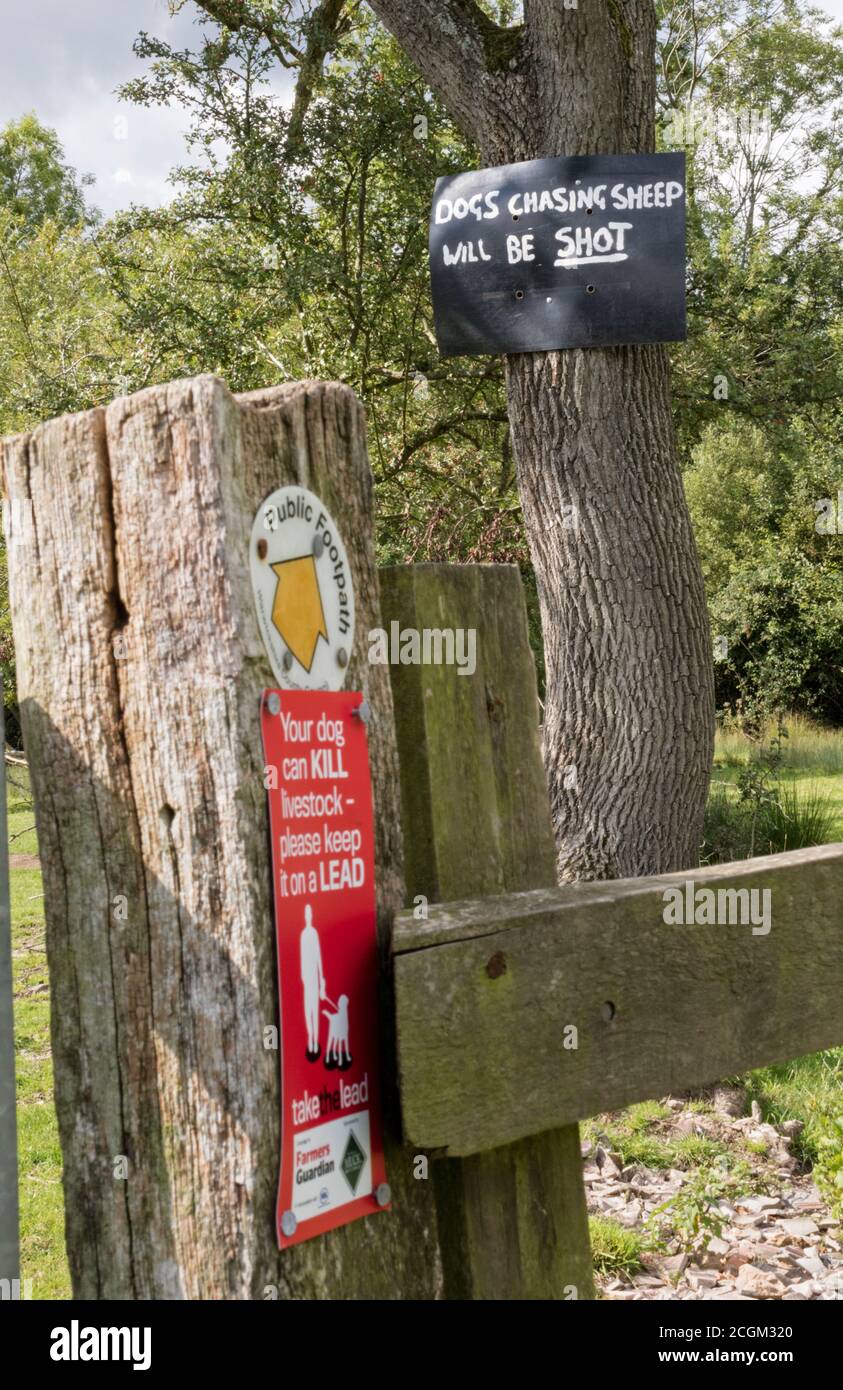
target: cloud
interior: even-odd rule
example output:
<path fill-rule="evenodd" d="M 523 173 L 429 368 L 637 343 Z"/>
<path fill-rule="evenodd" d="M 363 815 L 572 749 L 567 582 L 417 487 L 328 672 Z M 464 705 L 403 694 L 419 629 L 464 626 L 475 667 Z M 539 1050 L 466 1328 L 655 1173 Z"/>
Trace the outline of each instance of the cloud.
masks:
<path fill-rule="evenodd" d="M 187 122 L 181 109 L 143 108 L 120 103 L 114 94 L 117 86 L 142 71 L 142 65 L 132 52 L 133 41 L 142 28 L 181 47 L 196 42 L 195 11 L 192 6 L 171 19 L 164 0 L 73 0 L 37 0 L 34 4 L 17 6 L 14 23 L 8 27 L 0 61 L 0 125 L 30 110 L 58 131 L 69 163 L 80 173 L 93 173 L 97 183 L 88 192 L 89 200 L 108 214 L 132 202 L 159 205 L 173 196 L 167 177 L 173 165 L 187 161 L 183 136 Z"/>
<path fill-rule="evenodd" d="M 142 28 L 180 47 L 192 47 L 197 42 L 196 8 L 190 3 L 173 18 L 164 0 L 63 0 L 34 0 L 15 6 L 14 21 L 7 23 L 0 58 L 0 125 L 33 109 L 43 122 L 58 129 L 69 163 L 81 173 L 92 173 L 96 181 L 88 198 L 107 215 L 132 202 L 159 205 L 173 197 L 168 175 L 173 166 L 190 161 L 183 139 L 188 120 L 179 108 L 142 108 L 120 104 L 114 94 L 117 86 L 142 72 L 143 65 L 132 54 L 132 43 Z M 843 0 L 820 0 L 820 7 L 839 21 L 843 19 Z M 289 96 L 289 75 L 275 73 L 271 86 L 280 95 Z M 121 117 L 127 122 L 126 139 L 117 123 Z"/>

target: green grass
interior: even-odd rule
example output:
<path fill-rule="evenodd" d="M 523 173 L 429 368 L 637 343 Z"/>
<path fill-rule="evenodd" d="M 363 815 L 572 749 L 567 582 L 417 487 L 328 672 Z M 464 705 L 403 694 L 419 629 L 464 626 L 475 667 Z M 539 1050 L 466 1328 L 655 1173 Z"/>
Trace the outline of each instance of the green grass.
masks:
<path fill-rule="evenodd" d="M 788 716 L 784 724 L 788 735 L 782 741 L 778 807 L 768 808 L 756 826 L 756 853 L 843 841 L 843 730 L 821 728 L 798 716 Z M 775 1124 L 799 1119 L 805 1127 L 792 1142 L 791 1151 L 807 1165 L 822 1162 L 821 1139 L 828 1131 L 828 1118 L 843 1109 L 843 1047 L 753 1072 L 740 1080 L 747 1086 L 750 1099 L 758 1100 L 764 1118 Z M 745 856 L 749 851 L 750 828 L 737 802 L 736 783 L 742 770 L 758 753 L 759 745 L 735 730 L 717 732 L 712 790 L 706 818 L 706 843 L 702 858 L 709 863 Z M 777 731 L 772 727 L 765 731 L 766 746 Z M 774 844 L 763 844 L 768 836 Z"/>
<path fill-rule="evenodd" d="M 39 869 L 15 868 L 10 871 L 10 899 L 13 935 L 13 951 L 16 929 L 23 931 L 30 925 L 40 925 L 43 938 L 43 891 L 41 874 Z"/>
<path fill-rule="evenodd" d="M 7 809 L 9 841 L 9 850 L 11 854 L 26 854 L 37 855 L 38 851 L 36 833 L 34 827 L 35 818 L 30 799 L 27 769 L 9 766 L 6 770 L 7 784 Z"/>
<path fill-rule="evenodd" d="M 843 731 L 820 728 L 795 715 L 786 720 L 787 737 L 783 739 L 775 802 L 753 809 L 739 802 L 737 784 L 742 772 L 757 758 L 762 745 L 737 731 L 718 729 L 710 796 L 707 808 L 701 862 L 707 864 L 843 841 Z M 776 731 L 770 728 L 764 736 L 767 748 Z"/>
<path fill-rule="evenodd" d="M 725 780 L 714 781 L 706 810 L 701 859 L 703 865 L 721 863 L 837 842 L 843 838 L 843 778 L 839 788 L 833 785 L 829 788 L 808 781 L 782 778 L 775 790 L 775 800 L 755 807 L 741 802 L 736 788 Z"/>
<path fill-rule="evenodd" d="M 713 1163 L 727 1154 L 727 1150 L 716 1141 L 699 1135 L 675 1136 L 670 1133 L 671 1112 L 658 1102 L 643 1102 L 613 1116 L 601 1116 L 584 1124 L 582 1133 L 594 1143 L 598 1142 L 621 1159 L 624 1166 L 633 1165 L 659 1170 L 684 1169 Z"/>
<path fill-rule="evenodd" d="M 780 1124 L 788 1120 L 799 1120 L 806 1126 L 794 1142 L 793 1151 L 807 1163 L 814 1163 L 818 1156 L 818 1146 L 822 1131 L 822 1115 L 838 1113 L 843 1105 L 843 1046 L 823 1053 L 812 1054 L 788 1063 L 751 1072 L 744 1080 L 751 1098 L 758 1101 L 765 1119 L 774 1124 Z"/>
<path fill-rule="evenodd" d="M 49 1035 L 50 1011 L 41 873 L 38 869 L 12 868 L 10 873 L 13 967 L 15 999 L 15 1035 L 22 1279 L 31 1280 L 34 1299 L 69 1299 L 70 1282 L 64 1242 L 64 1209 L 61 1182 L 62 1164 L 53 1099 L 53 1082 Z M 9 845 L 12 854 L 38 854 L 35 833 L 27 829 L 34 821 L 23 770 L 9 769 L 15 784 L 6 788 L 10 838 L 23 829 L 26 833 Z"/>
<path fill-rule="evenodd" d="M 628 1134 L 621 1125 L 611 1125 L 604 1129 L 605 1139 L 612 1152 L 619 1155 L 624 1166 L 633 1165 L 656 1169 L 666 1170 L 673 1166 L 673 1153 L 671 1147 L 656 1137 L 644 1134 Z"/>
<path fill-rule="evenodd" d="M 631 1131 L 636 1134 L 644 1132 L 654 1125 L 670 1118 L 671 1111 L 660 1101 L 651 1100 L 638 1103 L 629 1108 L 626 1113 L 627 1123 Z"/>
<path fill-rule="evenodd" d="M 648 1243 L 639 1231 L 624 1227 L 612 1219 L 599 1215 L 591 1215 L 589 1219 L 589 1231 L 595 1272 L 604 1275 L 616 1275 L 624 1272 L 630 1274 L 634 1273 L 642 1267 L 641 1256 Z"/>
<path fill-rule="evenodd" d="M 783 744 L 783 766 L 792 772 L 807 771 L 818 777 L 843 777 L 843 730 L 823 728 L 797 715 L 788 715 L 785 722 L 787 736 Z M 718 729 L 715 752 L 715 765 L 721 763 L 724 767 L 738 769 L 743 766 L 749 753 L 759 746 L 735 729 Z M 771 726 L 765 730 L 764 741 L 768 743 L 775 733 L 775 728 Z"/>
<path fill-rule="evenodd" d="M 725 1158 L 728 1152 L 725 1146 L 712 1139 L 697 1135 L 689 1135 L 678 1138 L 673 1144 L 674 1166 L 679 1169 L 710 1165 L 719 1158 Z"/>

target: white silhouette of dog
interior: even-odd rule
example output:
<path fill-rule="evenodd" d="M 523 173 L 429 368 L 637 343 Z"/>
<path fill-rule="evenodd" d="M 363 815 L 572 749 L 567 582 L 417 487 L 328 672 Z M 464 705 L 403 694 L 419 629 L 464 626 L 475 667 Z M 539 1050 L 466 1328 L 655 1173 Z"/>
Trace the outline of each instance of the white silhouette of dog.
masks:
<path fill-rule="evenodd" d="M 326 1061 L 334 1059 L 337 1063 L 343 1062 L 343 1054 L 346 1061 L 351 1062 L 351 1055 L 349 1049 L 349 1016 L 348 1012 L 349 1000 L 347 994 L 341 994 L 338 999 L 337 1012 L 332 1014 L 326 1010 L 322 1011 L 328 1022 L 328 1037 L 325 1057 Z"/>

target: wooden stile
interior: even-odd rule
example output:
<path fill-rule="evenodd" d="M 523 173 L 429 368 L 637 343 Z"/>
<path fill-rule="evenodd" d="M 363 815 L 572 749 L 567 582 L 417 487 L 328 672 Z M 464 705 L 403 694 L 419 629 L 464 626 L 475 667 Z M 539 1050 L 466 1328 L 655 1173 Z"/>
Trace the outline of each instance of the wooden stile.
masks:
<path fill-rule="evenodd" d="M 843 1041 L 843 845 L 830 846 L 684 874 L 557 887 L 523 591 L 515 567 L 425 565 L 382 570 L 379 589 L 372 536 L 372 488 L 361 405 L 345 386 L 308 382 L 235 397 L 212 376 L 150 389 L 101 409 L 52 421 L 0 445 L 6 494 L 32 517 L 32 535 L 9 547 L 9 572 L 23 733 L 29 758 L 45 887 L 56 1101 L 63 1154 L 69 1256 L 75 1298 L 591 1299 L 594 1293 L 577 1121 L 594 1114 Z M 378 936 L 382 959 L 386 1156 L 394 1208 L 278 1254 L 273 1223 L 279 1152 L 278 1054 L 266 1041 L 278 1020 L 259 692 L 273 683 L 254 613 L 247 557 L 254 514 L 270 491 L 293 482 L 319 493 L 346 535 L 358 609 L 347 686 L 363 691 L 375 715 L 368 736 L 374 799 Z M 687 904 L 702 889 L 736 905 L 742 893 L 769 894 L 770 923 L 667 924 L 665 893 L 679 889 Z M 395 624 L 441 657 L 409 664 L 373 665 L 370 634 Z M 8 1193 L 1 1254 L 13 1269 Z M 474 646 L 448 645 L 470 629 Z"/>
<path fill-rule="evenodd" d="M 539 739 L 538 704 L 520 575 L 515 567 L 422 565 L 381 571 L 383 621 L 416 630 L 475 630 L 477 671 L 462 676 L 454 664 L 391 665 L 398 740 L 405 833 L 408 903 L 421 894 L 432 901 L 538 888 L 555 883 L 555 857 Z M 594 1296 L 578 1129 L 571 1125 L 466 1160 L 438 1159 L 433 1165 L 447 1297 L 484 1299 L 586 1299 Z M 427 1072 L 424 1084 L 433 1095 L 452 1085 L 455 1072 L 469 1078 L 475 1065 L 473 1040 L 464 1037 L 461 1052 L 453 1057 L 447 1081 L 435 1068 Z M 455 1003 L 452 986 L 442 981 L 436 1017 Z M 426 993 L 412 1003 L 415 1019 L 430 1003 Z M 406 967 L 402 954 L 395 963 L 400 976 Z"/>

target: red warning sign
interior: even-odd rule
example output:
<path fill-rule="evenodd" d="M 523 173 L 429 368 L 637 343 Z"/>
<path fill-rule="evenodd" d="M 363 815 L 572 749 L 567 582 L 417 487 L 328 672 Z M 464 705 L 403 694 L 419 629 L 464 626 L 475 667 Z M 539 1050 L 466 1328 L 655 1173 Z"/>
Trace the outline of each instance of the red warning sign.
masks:
<path fill-rule="evenodd" d="M 281 1164 L 277 1211 L 278 1241 L 282 1249 L 388 1206 L 380 1107 L 377 1026 L 377 961 L 373 813 L 366 723 L 354 710 L 366 709 L 360 693 L 270 690 L 262 694 L 262 734 L 269 800 L 281 1024 Z"/>

